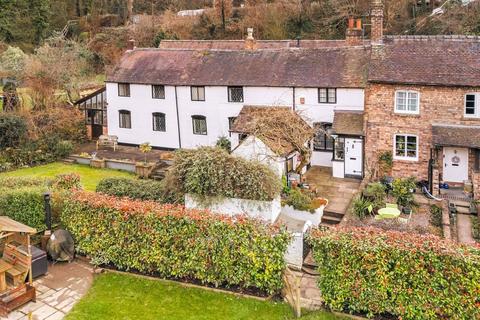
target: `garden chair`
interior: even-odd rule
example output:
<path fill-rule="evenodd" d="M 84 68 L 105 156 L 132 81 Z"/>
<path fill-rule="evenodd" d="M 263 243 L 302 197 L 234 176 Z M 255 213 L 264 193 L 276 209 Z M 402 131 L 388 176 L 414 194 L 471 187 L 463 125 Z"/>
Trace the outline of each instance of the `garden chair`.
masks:
<path fill-rule="evenodd" d="M 410 222 L 412 215 L 413 210 L 410 210 L 410 212 L 407 218 L 399 217 L 398 216 L 398 221 L 403 224 L 408 224 Z"/>
<path fill-rule="evenodd" d="M 398 209 L 398 205 L 393 203 L 386 203 L 386 208 L 393 208 Z"/>

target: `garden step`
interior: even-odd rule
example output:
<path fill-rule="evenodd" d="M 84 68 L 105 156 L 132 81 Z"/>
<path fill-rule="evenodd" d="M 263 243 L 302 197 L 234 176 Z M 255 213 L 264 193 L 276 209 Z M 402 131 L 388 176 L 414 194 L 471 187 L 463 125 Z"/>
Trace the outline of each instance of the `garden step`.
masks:
<path fill-rule="evenodd" d="M 76 160 L 71 158 L 64 158 L 62 161 L 63 163 L 68 164 L 75 164 L 76 162 Z"/>
<path fill-rule="evenodd" d="M 344 216 L 344 214 L 339 212 L 331 211 L 324 211 L 323 217 L 327 217 L 336 218 L 342 219 Z"/>
<path fill-rule="evenodd" d="M 342 218 L 327 216 L 323 215 L 321 223 L 323 224 L 330 225 L 334 225 L 339 224 L 342 220 Z"/>

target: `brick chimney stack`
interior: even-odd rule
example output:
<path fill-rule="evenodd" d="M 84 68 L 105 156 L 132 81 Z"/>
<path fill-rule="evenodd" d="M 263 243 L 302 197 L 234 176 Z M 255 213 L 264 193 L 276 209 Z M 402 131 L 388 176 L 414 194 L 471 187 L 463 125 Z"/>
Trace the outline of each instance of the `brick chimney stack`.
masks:
<path fill-rule="evenodd" d="M 383 0 L 372 0 L 371 7 L 371 40 L 373 45 L 379 45 L 383 44 L 383 25 L 384 11 L 384 7 Z"/>
<path fill-rule="evenodd" d="M 348 21 L 348 26 L 346 32 L 346 41 L 347 45 L 351 46 L 355 46 L 362 45 L 363 35 L 362 24 L 362 20 L 360 19 L 355 20 L 354 18 L 349 18 Z"/>
<path fill-rule="evenodd" d="M 245 49 L 248 50 L 254 50 L 257 48 L 257 44 L 256 41 L 253 36 L 253 28 L 248 28 L 247 31 L 247 37 L 245 41 Z"/>

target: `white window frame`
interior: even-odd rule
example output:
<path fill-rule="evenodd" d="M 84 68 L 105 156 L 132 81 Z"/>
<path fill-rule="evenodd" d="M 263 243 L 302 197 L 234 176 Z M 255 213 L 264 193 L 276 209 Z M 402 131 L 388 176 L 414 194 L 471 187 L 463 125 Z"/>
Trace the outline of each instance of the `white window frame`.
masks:
<path fill-rule="evenodd" d="M 394 94 L 394 112 L 400 114 L 413 114 L 417 115 L 420 114 L 420 93 L 419 91 L 411 90 L 396 90 Z M 414 111 L 408 110 L 408 107 L 409 95 L 413 93 L 417 94 L 417 110 Z M 405 100 L 406 98 L 405 110 L 402 110 L 398 109 L 397 99 L 397 95 L 400 93 L 405 93 L 406 95 Z"/>
<path fill-rule="evenodd" d="M 414 134 L 409 134 L 397 133 L 399 134 L 394 134 L 393 139 L 393 158 L 396 160 L 417 161 L 419 160 L 419 136 Z M 397 156 L 396 154 L 397 148 L 396 150 L 397 140 L 397 136 L 401 136 L 405 137 L 405 156 Z M 407 156 L 408 152 L 407 146 L 408 142 L 408 137 L 415 137 L 416 139 L 416 155 L 415 157 L 411 157 Z"/>
<path fill-rule="evenodd" d="M 469 92 L 471 93 L 466 93 L 464 97 L 464 105 L 463 107 L 464 113 L 463 113 L 465 118 L 480 118 L 480 93 Z M 467 107 L 466 109 L 467 97 L 468 95 L 472 95 L 475 97 L 474 114 L 467 114 L 466 111 Z"/>

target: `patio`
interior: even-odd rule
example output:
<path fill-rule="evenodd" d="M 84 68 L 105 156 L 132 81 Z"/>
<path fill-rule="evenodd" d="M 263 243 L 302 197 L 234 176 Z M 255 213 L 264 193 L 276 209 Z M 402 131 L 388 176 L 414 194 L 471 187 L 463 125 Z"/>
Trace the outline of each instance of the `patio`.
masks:
<path fill-rule="evenodd" d="M 332 224 L 339 223 L 346 212 L 354 196 L 358 192 L 361 182 L 361 180 L 347 178 L 334 178 L 332 175 L 332 168 L 313 166 L 308 171 L 305 176 L 307 183 L 311 186 L 315 187 L 319 196 L 323 197 L 328 199 L 329 203 L 325 209 L 324 217 L 325 223 Z"/>
<path fill-rule="evenodd" d="M 66 314 L 71 310 L 75 303 L 79 301 L 87 292 L 91 285 L 93 280 L 93 270 L 91 266 L 79 260 L 69 263 L 59 263 L 53 264 L 49 263 L 48 273 L 44 276 L 40 277 L 33 282 L 36 289 L 36 302 L 29 302 L 18 309 L 10 313 L 7 318 L 0 318 L 0 319 L 21 320 L 25 320 L 29 319 L 36 320 L 52 320 L 63 319 Z"/>
<path fill-rule="evenodd" d="M 84 144 L 83 144 L 76 149 L 74 153 L 76 154 L 87 153 L 90 155 L 95 152 L 97 158 L 102 159 L 118 160 L 127 161 L 139 162 L 145 160 L 145 155 L 140 151 L 138 147 L 132 146 L 117 145 L 116 151 L 109 147 L 101 147 L 97 151 L 95 142 L 89 142 Z M 156 149 L 152 149 L 147 155 L 147 162 L 156 162 L 159 160 L 166 160 L 170 159 L 172 155 L 171 151 L 160 150 Z"/>

